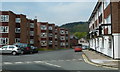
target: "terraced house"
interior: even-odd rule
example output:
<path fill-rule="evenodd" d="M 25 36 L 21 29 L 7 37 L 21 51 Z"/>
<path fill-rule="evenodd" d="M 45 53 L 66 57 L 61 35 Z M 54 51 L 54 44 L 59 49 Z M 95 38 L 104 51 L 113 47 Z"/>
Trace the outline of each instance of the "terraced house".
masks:
<path fill-rule="evenodd" d="M 105 55 L 115 59 L 120 59 L 120 54 L 118 54 L 119 52 L 117 51 L 120 51 L 119 38 L 120 40 L 120 1 L 118 2 L 112 2 L 109 0 L 105 0 L 101 1 L 97 2 L 97 3 L 92 13 L 90 18 L 89 19 L 89 29 L 90 41 L 89 39 L 90 48 Z"/>
<path fill-rule="evenodd" d="M 37 25 L 37 20 L 35 19 L 33 20 L 26 18 L 26 15 L 20 14 L 16 14 L 11 11 L 0 11 L 0 47 L 6 45 L 10 45 L 18 42 L 22 43 L 26 43 L 36 46 L 36 42 L 37 42 L 35 38 L 36 38 L 37 34 L 36 36 L 37 30 L 35 29 Z"/>

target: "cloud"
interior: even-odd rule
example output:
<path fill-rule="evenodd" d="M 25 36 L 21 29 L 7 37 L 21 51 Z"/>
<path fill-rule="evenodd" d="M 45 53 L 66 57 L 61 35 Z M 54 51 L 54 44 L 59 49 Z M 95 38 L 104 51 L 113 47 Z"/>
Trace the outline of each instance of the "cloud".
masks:
<path fill-rule="evenodd" d="M 90 16 L 93 9 L 95 5 L 94 1 L 93 3 L 91 2 L 6 2 L 4 3 L 3 4 L 3 10 L 10 10 L 17 14 L 21 14 L 21 13 L 26 15 L 28 18 L 33 19 L 34 19 L 36 15 L 39 21 L 47 21 L 51 23 L 56 23 L 54 24 L 61 25 L 69 22 L 82 21 L 87 21 L 89 17 Z"/>

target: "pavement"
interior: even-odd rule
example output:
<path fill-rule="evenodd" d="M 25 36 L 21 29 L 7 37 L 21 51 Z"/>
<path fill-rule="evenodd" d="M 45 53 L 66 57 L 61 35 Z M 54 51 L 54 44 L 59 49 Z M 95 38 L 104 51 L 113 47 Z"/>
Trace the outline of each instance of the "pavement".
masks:
<path fill-rule="evenodd" d="M 106 56 L 102 54 L 95 51 L 89 50 L 83 50 L 84 55 L 89 62 L 90 63 L 94 65 L 99 66 L 110 67 L 116 69 L 120 69 L 120 60 L 116 60 Z"/>

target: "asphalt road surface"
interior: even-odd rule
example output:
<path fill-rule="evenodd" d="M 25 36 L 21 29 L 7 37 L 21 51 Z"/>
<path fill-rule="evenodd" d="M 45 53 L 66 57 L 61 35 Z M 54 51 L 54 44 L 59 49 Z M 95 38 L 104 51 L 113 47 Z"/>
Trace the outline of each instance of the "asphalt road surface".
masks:
<path fill-rule="evenodd" d="M 41 51 L 38 53 L 32 54 L 16 55 L 17 56 L 9 55 L 2 55 L 2 68 L 3 72 L 13 72 L 17 70 L 17 72 L 19 71 L 23 72 L 24 70 L 25 72 L 27 71 L 36 72 L 34 71 L 43 72 L 41 71 L 46 72 L 44 71 L 57 72 L 55 71 L 60 72 L 58 71 L 63 72 L 74 72 L 74 71 L 78 72 L 82 72 L 86 71 L 90 72 L 90 69 L 93 72 L 92 70 L 97 71 L 101 72 L 99 71 L 104 72 L 100 70 L 103 70 L 110 72 L 115 72 L 110 70 L 113 70 L 108 68 L 99 67 L 89 64 L 83 61 L 85 60 L 83 59 L 82 54 L 84 53 L 80 52 L 74 52 L 74 50 L 72 49 L 67 49 L 69 50 L 65 50 L 49 51 Z M 23 71 L 21 71 L 22 69 Z"/>

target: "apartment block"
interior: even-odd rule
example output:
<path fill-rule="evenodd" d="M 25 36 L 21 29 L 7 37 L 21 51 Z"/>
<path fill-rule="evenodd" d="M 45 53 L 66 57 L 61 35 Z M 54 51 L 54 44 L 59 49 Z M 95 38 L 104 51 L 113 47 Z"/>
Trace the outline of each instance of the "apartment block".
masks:
<path fill-rule="evenodd" d="M 26 18 L 26 15 L 20 14 L 16 14 L 11 11 L 0 11 L 0 46 L 9 45 L 19 42 L 22 43 L 27 43 L 33 45 L 35 45 L 34 41 L 35 43 L 36 39 L 33 38 L 36 37 L 36 33 L 37 33 L 36 29 L 34 27 L 36 27 L 37 20 L 31 20 Z M 32 25 L 34 26 L 31 30 L 31 23 L 33 23 Z M 31 33 L 32 34 L 33 34 L 32 36 L 34 37 L 31 37 Z M 32 31 L 32 33 L 30 32 Z"/>
<path fill-rule="evenodd" d="M 68 30 L 64 29 L 65 28 L 60 28 L 57 26 L 54 25 L 56 24 L 50 24 L 47 22 L 39 22 L 37 23 L 37 27 L 38 31 L 37 29 L 38 33 L 37 31 L 38 44 L 39 42 L 38 47 L 41 48 L 51 49 L 66 48 L 70 48 L 70 40 Z"/>
<path fill-rule="evenodd" d="M 60 41 L 60 48 L 70 48 L 70 38 L 68 30 L 64 28 L 59 28 L 59 31 L 60 35 L 59 33 Z"/>
<path fill-rule="evenodd" d="M 37 31 L 38 44 L 39 49 L 40 48 L 44 48 L 48 49 L 49 47 L 48 43 L 49 44 L 48 31 L 48 22 L 38 22 L 37 25 L 37 29 L 38 33 Z"/>
<path fill-rule="evenodd" d="M 90 48 L 105 55 L 115 59 L 120 59 L 120 54 L 117 52 L 120 51 L 119 38 L 120 40 L 120 19 L 119 21 L 120 17 L 120 1 L 118 2 L 112 2 L 109 0 L 105 0 L 103 1 L 98 1 L 89 19 L 89 34 L 90 38 L 89 42 Z"/>

